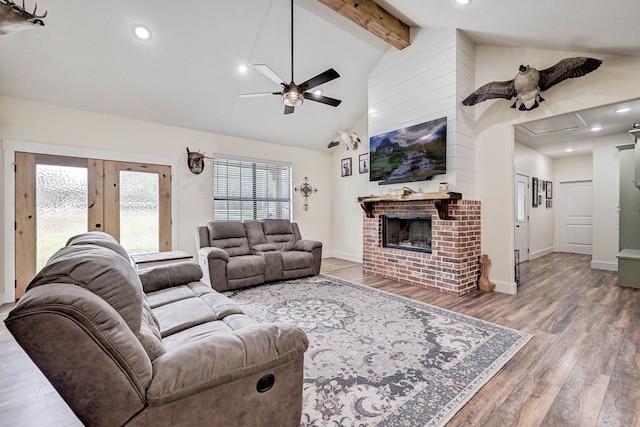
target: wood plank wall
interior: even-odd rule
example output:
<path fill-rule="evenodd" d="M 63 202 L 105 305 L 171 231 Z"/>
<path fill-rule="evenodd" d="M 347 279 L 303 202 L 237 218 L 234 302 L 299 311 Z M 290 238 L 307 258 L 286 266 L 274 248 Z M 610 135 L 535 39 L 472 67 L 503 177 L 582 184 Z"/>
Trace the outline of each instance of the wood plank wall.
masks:
<path fill-rule="evenodd" d="M 412 32 L 412 45 L 400 51 L 391 48 L 369 76 L 369 110 L 373 109 L 377 112 L 369 117 L 369 136 L 373 136 L 442 117 L 447 116 L 447 174 L 431 181 L 413 185 L 422 187 L 422 191 L 437 191 L 438 181 L 448 181 L 455 191 L 463 193 L 463 198 L 475 198 L 475 157 L 473 133 L 473 116 L 461 109 L 460 101 L 467 89 L 475 85 L 475 50 L 473 44 L 456 29 L 431 29 L 421 28 Z M 371 183 L 370 194 L 379 194 L 377 183 Z"/>

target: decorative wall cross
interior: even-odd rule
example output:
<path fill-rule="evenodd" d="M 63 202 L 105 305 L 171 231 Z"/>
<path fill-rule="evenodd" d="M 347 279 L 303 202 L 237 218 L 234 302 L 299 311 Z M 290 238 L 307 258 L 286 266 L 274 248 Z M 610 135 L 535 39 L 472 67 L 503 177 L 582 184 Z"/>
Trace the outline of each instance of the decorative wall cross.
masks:
<path fill-rule="evenodd" d="M 295 187 L 295 192 L 299 192 L 304 198 L 303 210 L 308 211 L 309 207 L 308 199 L 312 194 L 317 192 L 317 188 L 315 188 L 310 185 L 308 177 L 304 176 L 303 183 L 299 187 Z"/>

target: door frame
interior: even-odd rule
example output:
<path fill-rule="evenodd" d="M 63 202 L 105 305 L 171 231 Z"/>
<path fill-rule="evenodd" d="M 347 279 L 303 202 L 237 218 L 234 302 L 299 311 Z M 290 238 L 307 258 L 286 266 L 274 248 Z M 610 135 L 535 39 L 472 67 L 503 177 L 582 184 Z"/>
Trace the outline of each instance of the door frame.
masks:
<path fill-rule="evenodd" d="M 517 196 L 517 191 L 518 175 L 524 177 L 526 182 L 525 212 L 527 217 L 526 224 L 527 222 L 526 242 L 527 252 L 524 256 L 520 253 L 519 261 L 521 262 L 529 260 L 530 250 L 530 219 L 530 208 L 529 204 L 531 201 L 531 191 L 530 185 L 531 179 L 531 175 L 523 171 L 516 170 L 514 176 L 514 208 L 515 212 L 514 219 L 514 249 L 517 249 L 517 241 L 515 236 L 517 224 L 517 205 L 518 201 Z"/>
<path fill-rule="evenodd" d="M 155 164 L 170 166 L 172 171 L 171 187 L 172 245 L 174 251 L 178 241 L 178 217 L 177 213 L 178 199 L 178 184 L 177 179 L 178 159 L 174 157 L 100 150 L 88 148 L 54 145 L 15 140 L 2 140 L 4 171 L 4 194 L 3 198 L 4 206 L 4 240 L 3 261 L 4 267 L 3 288 L 0 286 L 0 304 L 15 302 L 15 241 L 13 234 L 15 218 L 15 175 L 14 171 L 15 159 L 15 152 L 20 152 L 49 155 L 90 158 L 116 161 Z"/>

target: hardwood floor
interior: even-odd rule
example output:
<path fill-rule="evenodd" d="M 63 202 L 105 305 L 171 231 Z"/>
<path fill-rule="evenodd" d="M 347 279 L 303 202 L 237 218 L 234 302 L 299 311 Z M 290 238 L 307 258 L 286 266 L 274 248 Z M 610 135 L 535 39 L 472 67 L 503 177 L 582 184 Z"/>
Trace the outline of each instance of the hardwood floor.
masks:
<path fill-rule="evenodd" d="M 590 269 L 590 256 L 555 253 L 520 265 L 521 282 L 517 295 L 475 292 L 462 297 L 448 296 L 363 273 L 361 264 L 335 259 L 324 259 L 321 272 L 530 333 L 534 338 L 457 413 L 447 426 L 640 426 L 640 295 L 640 291 L 617 287 L 617 273 Z M 18 346 L 2 323 L 0 330 L 0 426 L 56 426 L 79 425 L 78 421 L 53 389 Z M 0 306 L 0 319 L 4 319 L 12 306 Z"/>

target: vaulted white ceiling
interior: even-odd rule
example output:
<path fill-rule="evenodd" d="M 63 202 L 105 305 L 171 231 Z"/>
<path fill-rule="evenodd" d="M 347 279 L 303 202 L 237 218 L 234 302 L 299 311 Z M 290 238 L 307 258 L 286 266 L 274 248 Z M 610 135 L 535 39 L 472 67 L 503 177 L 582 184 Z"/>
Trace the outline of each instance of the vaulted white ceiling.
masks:
<path fill-rule="evenodd" d="M 243 75 L 237 71 L 238 66 L 265 63 L 286 80 L 290 80 L 290 0 L 193 0 L 186 2 L 139 0 L 134 1 L 38 0 L 38 11 L 48 10 L 45 27 L 0 37 L 0 95 L 233 136 L 322 150 L 337 130 L 350 130 L 367 111 L 367 76 L 388 49 L 395 49 L 315 0 L 295 0 L 295 81 L 299 83 L 330 68 L 336 69 L 342 77 L 319 87 L 325 95 L 344 100 L 338 108 L 307 101 L 291 115 L 283 115 L 283 104 L 278 96 L 238 99 L 236 94 L 249 92 L 281 91 L 277 84 L 251 68 Z M 598 53 L 640 56 L 635 27 L 640 18 L 637 0 L 518 0 L 474 0 L 466 7 L 451 0 L 379 0 L 379 4 L 412 26 L 461 28 L 477 43 Z M 153 36 L 147 41 L 136 40 L 131 33 L 134 24 L 143 24 L 151 30 Z M 28 9 L 34 6 L 30 0 L 25 0 Z"/>

